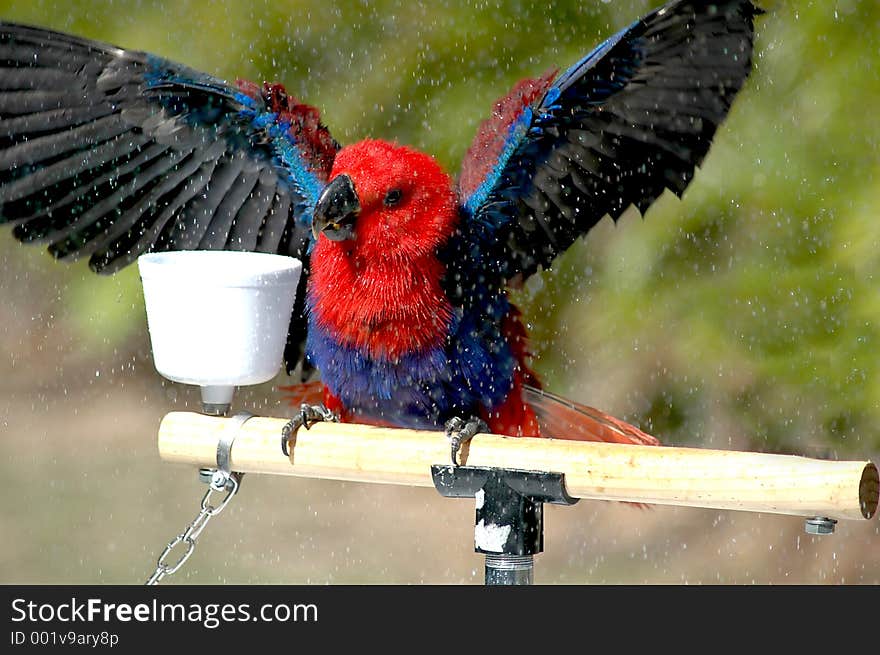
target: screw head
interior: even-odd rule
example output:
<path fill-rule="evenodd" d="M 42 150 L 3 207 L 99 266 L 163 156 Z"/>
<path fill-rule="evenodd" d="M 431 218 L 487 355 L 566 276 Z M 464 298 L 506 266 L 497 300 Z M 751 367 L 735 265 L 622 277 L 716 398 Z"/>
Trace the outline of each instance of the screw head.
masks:
<path fill-rule="evenodd" d="M 837 520 L 825 517 L 816 517 L 805 520 L 805 531 L 807 534 L 820 535 L 825 535 L 834 533 Z"/>

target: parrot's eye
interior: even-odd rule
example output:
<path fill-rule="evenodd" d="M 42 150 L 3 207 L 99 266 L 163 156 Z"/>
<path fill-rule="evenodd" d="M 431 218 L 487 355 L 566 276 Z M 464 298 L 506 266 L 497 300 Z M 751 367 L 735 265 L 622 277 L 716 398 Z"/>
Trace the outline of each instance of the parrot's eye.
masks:
<path fill-rule="evenodd" d="M 393 207 L 399 204 L 402 198 L 402 191 L 399 189 L 390 189 L 386 194 L 383 202 L 385 206 L 389 207 Z"/>

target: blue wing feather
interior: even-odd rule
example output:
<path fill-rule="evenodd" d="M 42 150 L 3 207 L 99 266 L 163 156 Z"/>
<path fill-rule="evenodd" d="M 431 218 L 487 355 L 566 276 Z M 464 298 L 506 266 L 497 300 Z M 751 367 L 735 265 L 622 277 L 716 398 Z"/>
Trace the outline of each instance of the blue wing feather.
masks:
<path fill-rule="evenodd" d="M 314 162 L 308 162 L 291 129 L 291 122 L 277 112 L 268 111 L 249 95 L 241 92 L 234 97 L 242 106 L 238 114 L 244 119 L 250 121 L 251 130 L 260 135 L 252 137 L 252 141 L 266 140 L 271 146 L 275 161 L 290 187 L 300 199 L 295 206 L 294 214 L 298 223 L 305 227 L 310 228 L 312 220 L 312 211 L 326 182 L 329 171 L 318 169 Z"/>
<path fill-rule="evenodd" d="M 479 208 L 483 206 L 500 179 L 502 174 L 510 159 L 530 130 L 537 129 L 532 126 L 532 109 L 527 107 L 516 120 L 512 122 L 505 137 L 505 144 L 500 154 L 488 174 L 478 188 L 464 200 L 462 207 L 465 214 L 469 217 L 473 217 Z"/>

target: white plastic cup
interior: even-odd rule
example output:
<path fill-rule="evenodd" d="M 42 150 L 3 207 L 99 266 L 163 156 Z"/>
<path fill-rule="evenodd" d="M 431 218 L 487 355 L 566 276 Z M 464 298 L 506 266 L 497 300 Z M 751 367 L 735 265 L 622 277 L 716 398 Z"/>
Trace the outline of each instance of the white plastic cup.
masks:
<path fill-rule="evenodd" d="M 147 317 L 155 367 L 159 373 L 170 380 L 202 386 L 203 403 L 229 404 L 235 386 L 259 384 L 272 379 L 279 371 L 302 265 L 298 259 L 272 254 L 231 251 L 175 251 L 143 255 L 137 260 L 143 286 Z"/>

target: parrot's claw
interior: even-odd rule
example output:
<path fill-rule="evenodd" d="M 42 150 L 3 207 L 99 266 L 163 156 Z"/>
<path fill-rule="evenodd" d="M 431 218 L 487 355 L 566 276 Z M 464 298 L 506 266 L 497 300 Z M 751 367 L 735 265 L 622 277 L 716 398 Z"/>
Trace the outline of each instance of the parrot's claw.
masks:
<path fill-rule="evenodd" d="M 460 449 L 462 445 L 468 442 L 477 434 L 483 432 L 488 432 L 488 426 L 484 421 L 476 417 L 472 417 L 466 420 L 456 416 L 449 419 L 444 425 L 446 435 L 450 442 L 451 450 L 451 457 L 453 466 L 459 466 L 458 455 Z"/>
<path fill-rule="evenodd" d="M 291 439 L 295 437 L 297 432 L 300 427 L 304 427 L 308 430 L 313 425 L 318 422 L 327 421 L 338 422 L 340 419 L 339 415 L 326 408 L 324 405 L 312 405 L 304 402 L 300 407 L 299 413 L 292 418 L 282 429 L 281 444 L 281 449 L 284 455 L 289 457 L 289 443 Z"/>

